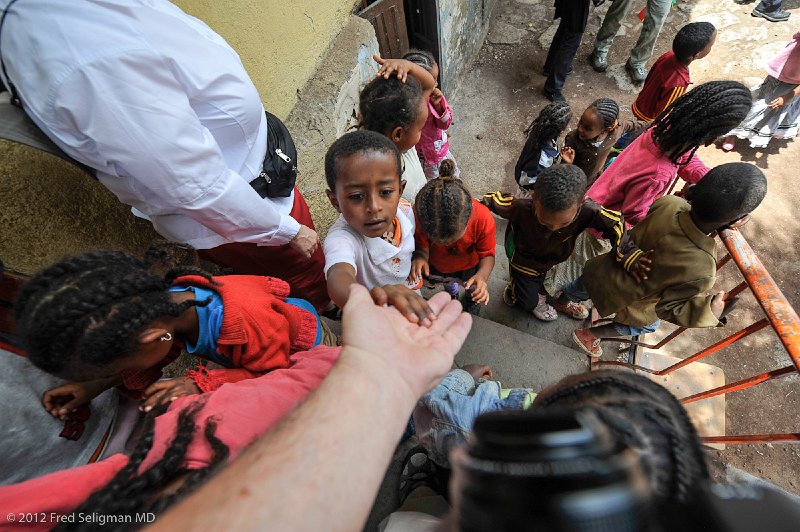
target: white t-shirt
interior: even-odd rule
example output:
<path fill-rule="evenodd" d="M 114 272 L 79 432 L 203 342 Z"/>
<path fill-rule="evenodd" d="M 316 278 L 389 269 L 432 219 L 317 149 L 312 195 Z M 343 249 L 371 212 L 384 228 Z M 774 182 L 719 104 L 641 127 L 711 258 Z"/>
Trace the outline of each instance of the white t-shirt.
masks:
<path fill-rule="evenodd" d="M 335 264 L 344 263 L 354 267 L 357 282 L 369 289 L 390 284 L 401 284 L 413 289 L 416 288 L 405 281 L 410 273 L 412 254 L 415 248 L 414 239 L 415 222 L 411 204 L 401 199 L 396 216 L 399 222 L 400 231 L 395 236 L 395 241 L 399 240 L 398 245 L 394 245 L 379 237 L 368 238 L 355 231 L 341 215 L 330 229 L 324 242 L 324 250 L 326 262 L 325 269 L 326 279 L 328 270 Z"/>
<path fill-rule="evenodd" d="M 418 193 L 427 182 L 416 148 L 413 147 L 401 154 L 403 169 L 401 179 L 406 181 L 406 185 L 403 193 L 402 198 L 413 204 Z"/>

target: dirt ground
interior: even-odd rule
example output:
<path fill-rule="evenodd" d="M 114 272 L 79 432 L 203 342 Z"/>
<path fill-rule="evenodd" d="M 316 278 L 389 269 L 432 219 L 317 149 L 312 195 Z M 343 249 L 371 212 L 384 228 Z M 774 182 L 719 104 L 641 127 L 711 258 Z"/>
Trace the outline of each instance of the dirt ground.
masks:
<path fill-rule="evenodd" d="M 475 62 L 455 93 L 448 96 L 454 110 L 451 144 L 464 179 L 475 195 L 496 189 L 514 190 L 513 167 L 524 140 L 523 130 L 547 102 L 540 92 L 545 79 L 540 72 L 557 23 L 553 23 L 553 0 L 499 0 L 494 12 L 489 35 Z M 800 21 L 800 1 L 786 0 L 783 7 L 794 14 L 788 23 L 772 23 L 749 16 L 754 4 L 738 5 L 729 0 L 692 0 L 673 7 L 649 64 L 671 47 L 672 38 L 679 27 L 689 21 L 709 20 L 719 29 L 716 44 L 708 57 L 690 65 L 692 79 L 696 83 L 718 79 L 734 79 L 752 87 L 765 77 L 759 65 L 790 40 Z M 743 233 L 794 308 L 800 308 L 800 283 L 795 242 L 800 234 L 800 221 L 793 216 L 791 207 L 799 197 L 794 178 L 800 165 L 800 145 L 797 141 L 779 142 L 773 140 L 766 151 L 752 150 L 741 140 L 734 151 L 726 154 L 716 145 L 699 150 L 700 158 L 710 167 L 726 162 L 745 161 L 758 165 L 768 177 L 769 194 Z M 599 97 L 613 97 L 620 105 L 625 119 L 638 90 L 629 82 L 623 66 L 640 30 L 634 8 L 611 49 L 608 73 L 595 73 L 586 61 L 608 5 L 604 5 L 590 13 L 589 25 L 564 90 L 575 116 L 572 124 L 591 101 Z M 797 374 L 727 396 L 727 434 L 797 432 L 800 427 L 800 392 Z M 723 451 L 710 451 L 713 456 L 796 493 L 800 493 L 800 447 L 789 445 L 730 445 Z M 789 357 L 769 327 L 705 360 L 724 369 L 728 383 L 789 364 Z M 748 291 L 724 330 L 696 331 L 686 335 L 670 347 L 673 354 L 687 355 L 761 318 L 761 310 Z M 719 276 L 718 286 L 729 289 L 742 279 L 734 264 L 727 265 Z"/>

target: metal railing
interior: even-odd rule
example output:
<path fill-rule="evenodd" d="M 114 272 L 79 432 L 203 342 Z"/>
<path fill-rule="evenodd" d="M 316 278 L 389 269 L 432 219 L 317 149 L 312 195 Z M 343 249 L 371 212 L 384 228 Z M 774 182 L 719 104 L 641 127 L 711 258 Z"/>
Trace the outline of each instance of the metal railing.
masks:
<path fill-rule="evenodd" d="M 592 361 L 592 369 L 604 366 L 622 366 L 660 376 L 667 375 L 689 364 L 701 360 L 766 327 L 771 326 L 783 345 L 791 363 L 780 368 L 743 379 L 680 399 L 681 403 L 686 404 L 744 389 L 794 373 L 800 373 L 800 319 L 748 243 L 737 229 L 725 229 L 718 234 L 729 253 L 717 263 L 717 271 L 733 259 L 745 279 L 725 295 L 726 299 L 734 297 L 749 287 L 762 309 L 764 317 L 725 338 L 662 370 L 655 370 L 637 365 L 635 359 L 636 346 L 657 350 L 667 344 L 686 331 L 686 327 L 680 327 L 654 345 L 644 344 L 633 337 L 628 362 L 610 361 Z M 800 433 L 773 433 L 702 437 L 704 443 L 727 444 L 782 443 L 800 443 Z M 621 341 L 617 338 L 605 340 Z"/>

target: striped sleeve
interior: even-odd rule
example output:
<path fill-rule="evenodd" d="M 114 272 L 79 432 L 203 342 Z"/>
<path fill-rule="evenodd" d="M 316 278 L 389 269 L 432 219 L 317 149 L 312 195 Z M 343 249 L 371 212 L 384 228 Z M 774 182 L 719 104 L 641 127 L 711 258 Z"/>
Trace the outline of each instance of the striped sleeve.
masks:
<path fill-rule="evenodd" d="M 609 239 L 612 245 L 612 252 L 617 263 L 621 265 L 628 272 L 643 253 L 636 245 L 632 238 L 626 230 L 622 213 L 600 206 L 593 221 L 592 227 L 602 233 L 605 237 Z"/>
<path fill-rule="evenodd" d="M 485 194 L 481 200 L 481 203 L 487 207 L 494 213 L 506 219 L 510 219 L 512 215 L 514 199 L 512 195 L 506 195 L 498 191 L 489 194 Z"/>

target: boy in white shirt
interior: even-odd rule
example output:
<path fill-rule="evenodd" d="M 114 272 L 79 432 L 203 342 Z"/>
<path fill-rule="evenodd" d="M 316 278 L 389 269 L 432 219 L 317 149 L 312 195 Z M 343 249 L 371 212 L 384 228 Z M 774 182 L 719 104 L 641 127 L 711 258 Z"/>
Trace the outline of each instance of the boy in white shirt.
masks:
<path fill-rule="evenodd" d="M 341 215 L 330 229 L 324 243 L 326 276 L 330 298 L 341 308 L 346 304 L 350 284 L 357 283 L 367 286 L 376 304 L 393 305 L 410 321 L 430 325 L 434 315 L 427 303 L 406 280 L 409 276 L 414 245 L 415 223 L 412 204 L 400 200 L 405 184 L 401 179 L 400 155 L 392 141 L 378 133 L 367 131 L 356 131 L 343 136 L 332 145 L 326 154 L 325 165 L 326 178 L 329 188 L 326 192 L 331 203 Z"/>

